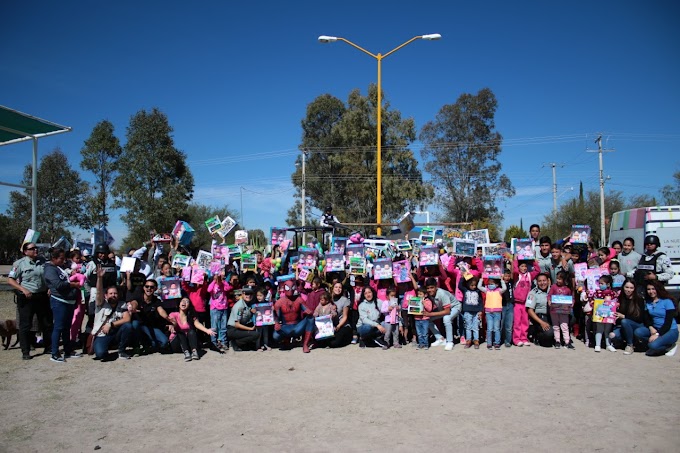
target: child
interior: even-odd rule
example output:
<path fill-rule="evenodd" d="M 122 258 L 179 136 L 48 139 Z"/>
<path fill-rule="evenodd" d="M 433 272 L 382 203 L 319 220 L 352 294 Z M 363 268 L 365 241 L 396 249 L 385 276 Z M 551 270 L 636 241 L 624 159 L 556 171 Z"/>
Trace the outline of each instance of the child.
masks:
<path fill-rule="evenodd" d="M 226 335 L 227 319 L 227 301 L 226 294 L 231 288 L 229 284 L 225 282 L 222 272 L 215 273 L 213 281 L 208 285 L 208 292 L 210 296 L 210 312 L 211 326 L 215 331 L 217 335 L 211 338 L 212 346 L 220 352 L 224 352 L 228 344 Z"/>
<path fill-rule="evenodd" d="M 618 297 L 617 292 L 611 289 L 612 281 L 612 277 L 608 275 L 602 275 L 599 280 L 599 288 L 593 291 L 589 289 L 586 297 L 588 304 L 592 306 L 594 300 L 599 299 L 616 301 Z M 604 334 L 607 350 L 613 352 L 617 352 L 611 341 L 609 335 L 612 329 L 612 323 L 599 322 L 591 321 L 594 325 L 595 337 L 595 352 L 601 352 L 601 341 Z M 595 316 L 595 310 L 591 309 L 590 317 Z"/>
<path fill-rule="evenodd" d="M 414 315 L 417 337 L 417 349 L 429 349 L 429 340 L 428 336 L 429 324 L 429 317 L 421 315 Z M 430 312 L 435 304 L 433 298 L 428 297 L 424 287 L 419 287 L 417 291 L 417 296 L 423 301 L 423 311 Z"/>
<path fill-rule="evenodd" d="M 70 341 L 74 343 L 78 341 L 86 309 L 84 302 L 84 287 L 86 280 L 83 265 L 74 261 L 71 266 L 72 273 L 68 280 L 71 282 L 78 282 L 80 286 L 80 290 L 78 292 L 70 330 Z"/>
<path fill-rule="evenodd" d="M 526 298 L 532 286 L 532 282 L 539 274 L 540 270 L 538 261 L 534 261 L 531 271 L 529 271 L 528 262 L 524 261 L 520 262 L 517 259 L 513 260 L 514 292 L 514 305 L 513 316 L 514 320 L 513 331 L 513 341 L 516 346 L 530 346 L 531 344 L 528 340 L 529 317 L 526 307 Z"/>
<path fill-rule="evenodd" d="M 256 344 L 256 348 L 261 351 L 267 351 L 269 348 L 270 350 L 269 341 L 271 330 L 272 325 L 262 325 L 255 328 L 261 334 Z M 268 291 L 266 288 L 259 288 L 256 293 L 257 304 L 261 304 L 269 302 L 267 299 Z"/>
<path fill-rule="evenodd" d="M 463 300 L 462 309 L 465 328 L 465 336 L 467 339 L 465 349 L 469 348 L 474 344 L 474 349 L 479 349 L 479 322 L 481 318 L 481 312 L 483 308 L 482 293 L 477 287 L 478 279 L 474 277 L 469 280 L 462 279 L 459 284 L 459 288 L 463 294 Z"/>
<path fill-rule="evenodd" d="M 416 339 L 415 330 L 415 324 L 413 316 L 408 314 L 408 307 L 411 297 L 416 297 L 416 289 L 418 286 L 413 273 L 409 273 L 412 282 L 400 283 L 398 285 L 399 293 L 402 299 L 401 314 L 401 334 L 405 342 L 409 343 Z"/>
<path fill-rule="evenodd" d="M 575 349 L 570 339 L 569 328 L 569 320 L 570 314 L 573 304 L 552 304 L 552 296 L 559 295 L 572 297 L 572 291 L 568 283 L 568 274 L 564 271 L 559 271 L 556 275 L 556 283 L 552 285 L 548 293 L 548 305 L 550 308 L 550 313 L 555 341 L 555 349 L 561 349 L 560 330 L 561 330 L 566 348 L 573 350 Z"/>
<path fill-rule="evenodd" d="M 612 278 L 612 288 L 619 293 L 620 293 L 622 287 L 625 280 L 625 276 L 620 273 L 620 262 L 616 259 L 612 259 L 609 263 L 609 274 Z"/>
<path fill-rule="evenodd" d="M 399 306 L 396 287 L 392 286 L 387 291 L 388 300 L 384 302 L 381 310 L 385 317 L 385 326 L 386 330 L 384 336 L 385 343 L 389 346 L 390 338 L 392 336 L 392 346 L 395 348 L 401 348 L 401 345 L 399 341 L 399 327 L 400 323 Z"/>
<path fill-rule="evenodd" d="M 502 318 L 501 323 L 505 346 L 508 348 L 512 346 L 513 326 L 513 316 L 514 308 L 513 304 L 514 296 L 514 283 L 512 280 L 512 274 L 509 269 L 505 269 L 503 275 L 502 280 L 506 287 L 506 291 L 502 295 Z"/>
<path fill-rule="evenodd" d="M 330 315 L 334 326 L 337 324 L 339 316 L 338 317 L 337 307 L 332 301 L 330 295 L 325 291 L 319 296 L 319 304 L 315 309 L 313 314 L 314 318 Z M 329 347 L 329 339 L 324 339 L 320 340 L 317 340 L 317 347 Z"/>
<path fill-rule="evenodd" d="M 354 281 L 350 280 L 351 289 L 350 294 L 350 299 L 353 301 L 350 313 L 351 319 L 351 323 L 354 331 L 352 341 L 351 339 L 351 344 L 357 344 L 358 340 L 358 333 L 356 327 L 359 316 L 358 313 L 358 306 L 362 298 L 362 294 L 364 289 L 364 275 L 355 275 L 357 276 L 352 276 Z"/>
<path fill-rule="evenodd" d="M 486 288 L 481 282 L 478 289 L 482 292 L 487 294 L 484 305 L 484 309 L 486 318 L 487 330 L 486 341 L 488 350 L 495 349 L 500 351 L 501 333 L 500 329 L 501 319 L 501 313 L 503 309 L 503 295 L 507 289 L 505 281 L 493 278 L 489 278 Z M 494 334 L 496 339 L 492 342 Z"/>

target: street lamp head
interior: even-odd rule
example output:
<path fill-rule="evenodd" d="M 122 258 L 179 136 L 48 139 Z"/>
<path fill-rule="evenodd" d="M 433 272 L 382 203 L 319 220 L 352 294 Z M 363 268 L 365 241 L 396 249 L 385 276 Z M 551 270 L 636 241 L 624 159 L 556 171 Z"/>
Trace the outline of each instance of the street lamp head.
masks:
<path fill-rule="evenodd" d="M 331 36 L 327 36 L 323 35 L 318 37 L 318 41 L 321 43 L 328 43 L 335 42 L 339 39 L 337 37 Z"/>
<path fill-rule="evenodd" d="M 437 40 L 441 39 L 441 34 L 425 34 L 427 35 L 422 35 L 421 38 L 425 40 Z"/>

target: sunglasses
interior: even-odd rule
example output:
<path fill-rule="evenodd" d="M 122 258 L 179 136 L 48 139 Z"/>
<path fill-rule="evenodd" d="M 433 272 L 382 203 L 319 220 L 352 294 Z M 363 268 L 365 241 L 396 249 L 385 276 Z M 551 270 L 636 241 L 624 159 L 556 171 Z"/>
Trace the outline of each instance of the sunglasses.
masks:
<path fill-rule="evenodd" d="M 144 285 L 144 288 L 147 289 L 154 289 L 157 287 L 154 285 Z"/>
<path fill-rule="evenodd" d="M 29 247 L 24 250 L 28 251 L 32 251 L 37 250 L 37 247 Z"/>

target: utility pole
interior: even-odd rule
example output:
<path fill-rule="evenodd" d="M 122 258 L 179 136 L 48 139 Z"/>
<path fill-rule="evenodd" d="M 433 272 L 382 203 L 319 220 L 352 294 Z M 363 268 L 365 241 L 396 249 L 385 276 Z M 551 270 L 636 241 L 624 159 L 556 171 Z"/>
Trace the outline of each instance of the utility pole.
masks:
<path fill-rule="evenodd" d="M 598 144 L 598 150 L 587 150 L 587 152 L 599 152 L 599 172 L 600 194 L 600 215 L 601 229 L 600 234 L 601 242 L 600 246 L 605 246 L 607 242 L 606 239 L 605 214 L 605 208 L 604 187 L 605 181 L 603 167 L 603 152 L 611 152 L 615 149 L 602 149 L 602 135 L 600 134 L 594 142 Z"/>
<path fill-rule="evenodd" d="M 241 216 L 240 220 L 241 228 L 245 229 L 244 223 L 243 212 L 243 192 L 244 188 L 242 185 L 240 188 L 240 212 Z"/>
<path fill-rule="evenodd" d="M 542 165 L 542 168 L 548 166 L 552 166 L 553 186 L 553 215 L 556 215 L 557 211 L 557 190 L 556 171 L 556 167 L 564 168 L 564 164 L 558 163 L 550 163 Z"/>
<path fill-rule="evenodd" d="M 301 222 L 303 228 L 306 223 L 306 152 L 304 149 L 302 152 L 302 176 L 301 199 Z M 303 232 L 302 239 L 303 243 L 306 243 L 306 235 L 304 231 Z"/>

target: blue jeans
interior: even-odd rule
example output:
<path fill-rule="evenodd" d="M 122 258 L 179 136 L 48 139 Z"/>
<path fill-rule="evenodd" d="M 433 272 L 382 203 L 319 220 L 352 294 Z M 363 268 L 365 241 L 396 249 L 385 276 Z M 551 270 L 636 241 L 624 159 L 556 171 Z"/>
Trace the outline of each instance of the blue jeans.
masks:
<path fill-rule="evenodd" d="M 218 341 L 225 345 L 227 344 L 226 325 L 227 327 L 227 310 L 212 309 L 210 310 L 211 322 L 211 328 L 216 332 L 215 336 L 211 337 L 212 343 L 216 346 Z"/>
<path fill-rule="evenodd" d="M 357 328 L 357 333 L 360 339 L 364 341 L 373 339 L 378 337 L 383 334 L 375 327 L 365 324 L 363 324 Z"/>
<path fill-rule="evenodd" d="M 430 323 L 429 319 L 425 320 L 421 319 L 416 319 L 415 324 L 417 336 L 418 345 L 426 347 L 429 346 L 428 332 Z"/>
<path fill-rule="evenodd" d="M 291 338 L 295 337 L 302 336 L 305 331 L 313 331 L 314 327 L 315 327 L 314 318 L 304 318 L 296 324 L 290 324 L 281 326 L 280 330 L 274 332 L 273 337 L 275 341 L 279 341 L 283 338 Z"/>
<path fill-rule="evenodd" d="M 160 329 L 155 327 L 148 327 L 138 320 L 133 320 L 131 323 L 134 331 L 138 340 L 146 346 L 150 345 L 152 347 L 160 349 L 164 349 L 168 346 L 169 342 L 167 335 Z"/>
<path fill-rule="evenodd" d="M 645 355 L 652 356 L 661 355 L 668 351 L 678 341 L 679 333 L 677 328 L 672 328 L 667 332 L 651 342 L 647 342 L 651 336 L 649 328 L 642 326 L 635 329 L 634 336 L 648 344 L 648 350 Z"/>
<path fill-rule="evenodd" d="M 111 330 L 110 330 L 108 335 L 104 336 L 99 336 L 94 339 L 94 345 L 95 357 L 98 359 L 102 359 L 107 358 L 109 346 L 114 340 L 118 343 L 118 352 L 124 352 L 128 344 L 129 344 L 133 329 L 131 323 L 126 323 L 116 328 Z"/>
<path fill-rule="evenodd" d="M 639 328 L 644 326 L 643 324 L 626 318 L 624 318 L 621 322 L 620 328 L 615 328 L 614 332 L 617 339 L 622 337 L 626 344 L 632 346 L 634 345 L 634 331 Z"/>
<path fill-rule="evenodd" d="M 429 331 L 434 334 L 437 339 L 439 339 L 442 337 L 436 325 L 433 321 L 438 319 L 442 319 L 445 328 L 446 340 L 447 343 L 453 343 L 453 320 L 457 318 L 460 312 L 458 310 L 452 309 L 449 315 L 430 317 L 429 321 Z"/>
<path fill-rule="evenodd" d="M 53 328 L 51 336 L 51 352 L 52 356 L 59 356 L 59 340 L 61 336 L 65 354 L 68 355 L 72 352 L 70 340 L 70 328 L 73 317 L 73 313 L 75 309 L 75 305 L 58 301 L 54 297 L 50 297 L 50 304 L 53 316 Z"/>
<path fill-rule="evenodd" d="M 486 315 L 487 331 L 486 340 L 487 346 L 492 346 L 492 334 L 496 335 L 495 336 L 495 341 L 493 341 L 493 345 L 500 345 L 501 339 L 500 324 L 501 326 L 501 312 L 487 312 Z"/>
<path fill-rule="evenodd" d="M 478 313 L 476 312 L 464 312 L 463 317 L 465 325 L 465 337 L 467 341 L 474 340 L 479 340 L 479 318 L 477 317 Z"/>
<path fill-rule="evenodd" d="M 505 345 L 512 345 L 513 328 L 514 312 L 514 305 L 511 303 L 507 303 L 502 310 L 502 319 L 501 326 L 503 334 Z"/>

